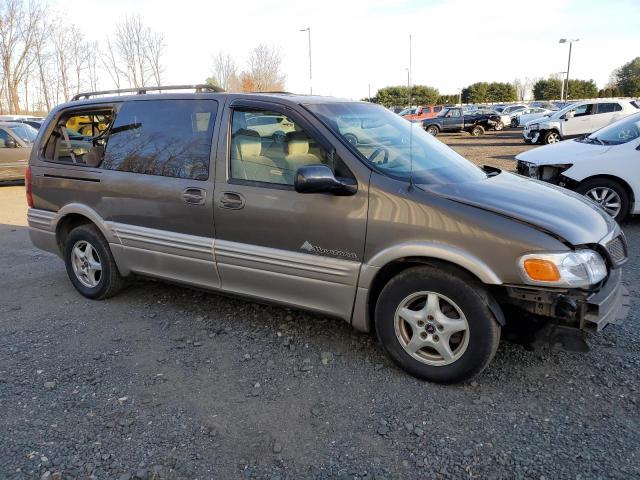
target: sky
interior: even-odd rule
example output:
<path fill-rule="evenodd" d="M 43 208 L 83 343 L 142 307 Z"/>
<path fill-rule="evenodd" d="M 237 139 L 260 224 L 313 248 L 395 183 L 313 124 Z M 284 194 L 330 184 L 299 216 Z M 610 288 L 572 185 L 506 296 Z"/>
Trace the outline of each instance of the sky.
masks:
<path fill-rule="evenodd" d="M 612 71 L 640 54 L 640 0 L 537 0 L 533 1 L 471 0 L 335 0 L 299 1 L 281 0 L 182 1 L 146 0 L 82 0 L 81 6 L 75 2 L 49 0 L 52 9 L 79 26 L 90 40 L 103 40 L 126 14 L 140 14 L 144 22 L 153 29 L 164 34 L 166 42 L 164 84 L 202 83 L 211 73 L 213 56 L 220 51 L 231 54 L 240 67 L 244 66 L 249 51 L 261 42 L 280 50 L 287 92 L 308 93 L 310 84 L 307 34 L 298 30 L 310 27 L 314 94 L 360 99 L 387 85 L 406 85 L 409 62 L 409 34 L 412 38 L 412 83 L 434 86 L 443 94 L 455 93 L 461 88 L 477 81 L 512 81 L 518 77 L 538 78 L 566 70 L 569 45 L 557 43 L 560 38 L 580 38 L 572 47 L 571 78 L 594 79 L 600 88 L 604 87 Z M 107 78 L 103 87 L 112 87 Z"/>

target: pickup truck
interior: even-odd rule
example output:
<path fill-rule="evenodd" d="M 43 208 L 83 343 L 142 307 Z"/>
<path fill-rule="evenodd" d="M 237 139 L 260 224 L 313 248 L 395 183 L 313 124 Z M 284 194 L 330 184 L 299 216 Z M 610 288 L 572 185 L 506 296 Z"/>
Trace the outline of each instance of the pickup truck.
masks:
<path fill-rule="evenodd" d="M 435 136 L 443 132 L 460 132 L 465 131 L 474 136 L 480 136 L 484 134 L 485 130 L 495 127 L 500 120 L 499 116 L 494 114 L 476 113 L 465 111 L 459 107 L 451 107 L 444 110 L 436 117 L 424 120 L 422 123 L 424 130 Z"/>

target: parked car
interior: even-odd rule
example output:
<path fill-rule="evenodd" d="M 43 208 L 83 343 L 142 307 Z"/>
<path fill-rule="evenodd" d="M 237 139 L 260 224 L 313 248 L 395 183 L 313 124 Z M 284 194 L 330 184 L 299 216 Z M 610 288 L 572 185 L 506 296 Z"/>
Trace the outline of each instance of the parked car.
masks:
<path fill-rule="evenodd" d="M 42 120 L 36 120 L 22 119 L 20 120 L 16 120 L 16 122 L 26 124 L 37 130 L 41 127 L 42 123 Z"/>
<path fill-rule="evenodd" d="M 627 259 L 625 238 L 616 222 L 587 200 L 568 191 L 493 168 L 480 169 L 414 124 L 375 104 L 287 94 L 222 93 L 214 86 L 201 86 L 201 93 L 140 94 L 104 96 L 88 93 L 55 108 L 42 126 L 31 154 L 26 183 L 30 237 L 34 245 L 63 258 L 70 281 L 80 294 L 91 299 L 107 299 L 124 287 L 124 278 L 135 274 L 311 310 L 344 319 L 363 332 L 374 330 L 391 359 L 414 376 L 438 382 L 454 382 L 469 378 L 485 368 L 497 350 L 502 328 L 512 322 L 557 322 L 564 332 L 600 328 L 623 317 L 626 291 L 621 281 L 621 267 Z M 62 151 L 68 119 L 99 113 L 114 117 L 105 131 L 90 136 L 87 152 Z M 296 127 L 281 145 L 246 127 L 250 118 L 272 115 L 287 116 Z M 371 129 L 372 143 L 353 145 L 342 130 L 353 124 L 356 117 L 361 129 Z"/>
<path fill-rule="evenodd" d="M 523 134 L 525 143 L 540 143 L 548 144 L 558 142 L 566 138 L 576 137 L 582 135 L 587 135 L 630 114 L 638 112 L 639 105 L 635 101 L 612 99 L 603 99 L 601 100 L 591 100 L 578 102 L 554 113 L 548 117 L 527 122 L 524 127 Z"/>
<path fill-rule="evenodd" d="M 404 115 L 404 118 L 410 121 L 414 121 L 418 122 L 422 120 L 435 117 L 439 113 L 445 108 L 443 105 L 425 105 L 427 106 L 418 107 L 414 114 Z"/>
<path fill-rule="evenodd" d="M 500 113 L 504 115 L 507 114 L 512 114 L 516 112 L 517 111 L 525 109 L 529 106 L 526 105 L 508 105 L 502 109 Z"/>
<path fill-rule="evenodd" d="M 283 115 L 258 115 L 247 119 L 247 129 L 255 131 L 262 137 L 270 137 L 277 141 L 284 141 L 286 134 L 294 131 L 294 125 L 289 118 Z"/>
<path fill-rule="evenodd" d="M 619 221 L 623 220 L 627 215 L 640 213 L 640 184 L 640 166 L 638 162 L 640 151 L 640 112 L 620 120 L 585 137 L 538 148 L 517 155 L 517 169 L 520 174 L 552 183 L 574 190 L 601 205 L 607 213 Z"/>
<path fill-rule="evenodd" d="M 513 129 L 524 125 L 527 121 L 532 120 L 546 116 L 550 115 L 554 111 L 539 107 L 529 107 L 524 109 L 517 111 L 511 114 L 510 118 L 510 125 Z"/>
<path fill-rule="evenodd" d="M 443 110 L 438 116 L 423 121 L 422 126 L 425 131 L 434 136 L 444 132 L 457 132 L 466 131 L 475 136 L 483 135 L 487 129 L 496 128 L 500 121 L 499 116 L 491 114 L 476 114 L 469 112 L 465 112 L 461 107 L 454 107 Z"/>
<path fill-rule="evenodd" d="M 398 113 L 399 116 L 404 117 L 408 115 L 412 115 L 416 113 L 419 107 L 409 107 L 404 109 Z"/>
<path fill-rule="evenodd" d="M 15 122 L 0 122 L 0 181 L 6 181 L 21 180 L 25 178 L 25 172 L 34 139 L 36 138 L 37 132 L 30 126 Z"/>

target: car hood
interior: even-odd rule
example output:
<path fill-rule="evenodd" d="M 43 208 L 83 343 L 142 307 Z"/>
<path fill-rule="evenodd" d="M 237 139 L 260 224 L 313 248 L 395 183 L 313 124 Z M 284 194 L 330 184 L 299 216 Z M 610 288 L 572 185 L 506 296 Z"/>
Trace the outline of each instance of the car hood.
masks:
<path fill-rule="evenodd" d="M 555 236 L 574 246 L 597 243 L 614 229 L 616 224 L 602 209 L 582 196 L 568 190 L 538 181 L 532 180 L 513 174 L 503 172 L 497 175 L 478 181 L 455 184 L 429 185 L 420 185 L 421 189 L 455 201 L 499 214 L 530 225 Z"/>
<path fill-rule="evenodd" d="M 562 164 L 573 164 L 587 158 L 604 154 L 610 150 L 613 146 L 589 143 L 573 140 L 569 140 L 543 146 L 526 151 L 517 155 L 515 159 L 539 165 Z"/>

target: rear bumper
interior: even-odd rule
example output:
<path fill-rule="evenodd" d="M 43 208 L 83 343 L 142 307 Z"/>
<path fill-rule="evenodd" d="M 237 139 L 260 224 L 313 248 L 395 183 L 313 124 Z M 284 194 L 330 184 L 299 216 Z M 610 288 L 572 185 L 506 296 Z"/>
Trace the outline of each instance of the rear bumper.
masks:
<path fill-rule="evenodd" d="M 630 306 L 630 297 L 626 288 L 622 283 L 622 270 L 619 268 L 612 271 L 607 281 L 600 291 L 596 292 L 586 299 L 586 312 L 582 320 L 580 327 L 583 329 L 593 329 L 599 331 L 609 324 L 615 324 L 625 319 L 628 313 Z"/>

